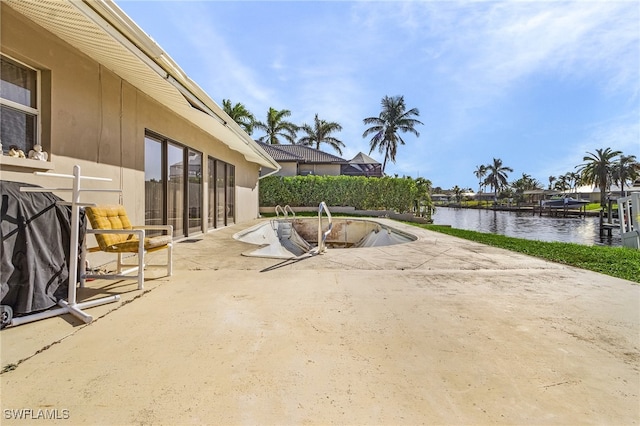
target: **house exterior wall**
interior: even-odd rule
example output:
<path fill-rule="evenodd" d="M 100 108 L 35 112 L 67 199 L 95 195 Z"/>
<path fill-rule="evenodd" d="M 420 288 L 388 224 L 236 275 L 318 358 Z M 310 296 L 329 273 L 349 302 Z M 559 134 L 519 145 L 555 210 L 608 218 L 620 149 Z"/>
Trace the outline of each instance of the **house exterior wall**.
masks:
<path fill-rule="evenodd" d="M 299 164 L 299 174 L 304 175 L 308 174 L 310 170 L 314 175 L 326 176 L 325 175 L 333 176 L 337 176 L 341 174 L 341 168 L 340 164 Z"/>
<path fill-rule="evenodd" d="M 171 111 L 81 52 L 8 7 L 3 5 L 1 15 L 0 52 L 41 71 L 41 145 L 49 154 L 49 162 L 43 163 L 29 160 L 2 158 L 0 164 L 3 180 L 31 183 L 47 187 L 55 186 L 62 187 L 71 185 L 68 179 L 53 183 L 52 179 L 33 175 L 33 170 L 49 170 L 56 173 L 71 174 L 75 164 L 80 165 L 83 175 L 112 178 L 111 183 L 83 181 L 83 187 L 118 188 L 122 190 L 122 201 L 134 223 L 143 224 L 145 219 L 144 192 L 144 149 L 145 131 L 149 130 L 203 153 L 203 176 L 208 176 L 206 157 L 211 156 L 235 166 L 236 223 L 256 218 L 258 214 L 258 183 L 259 165 L 247 161 L 242 155 Z M 83 201 L 105 203 L 119 203 L 119 196 L 87 193 Z M 203 183 L 203 227 L 207 225 L 207 186 Z M 68 199 L 69 193 L 58 193 L 61 198 Z"/>
<path fill-rule="evenodd" d="M 280 162 L 281 170 L 276 174 L 279 176 L 295 176 L 298 174 L 298 170 L 297 163 L 293 162 Z"/>

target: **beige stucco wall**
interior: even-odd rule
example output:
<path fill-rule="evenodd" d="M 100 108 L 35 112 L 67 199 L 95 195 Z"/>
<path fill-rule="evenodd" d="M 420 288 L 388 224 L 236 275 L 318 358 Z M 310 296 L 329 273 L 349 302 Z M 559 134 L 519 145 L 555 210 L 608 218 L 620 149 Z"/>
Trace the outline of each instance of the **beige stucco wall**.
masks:
<path fill-rule="evenodd" d="M 280 170 L 277 174 L 277 175 L 282 176 L 296 176 L 297 174 L 297 163 L 291 162 L 280 162 L 281 169 Z"/>
<path fill-rule="evenodd" d="M 113 178 L 113 183 L 82 182 L 85 187 L 109 187 L 123 189 L 122 200 L 134 222 L 144 224 L 144 138 L 146 129 L 178 142 L 203 153 L 203 176 L 208 176 L 206 157 L 211 156 L 234 165 L 236 174 L 236 223 L 242 222 L 258 217 L 258 183 L 259 165 L 247 161 L 242 155 L 164 107 L 112 72 L 63 41 L 2 4 L 1 17 L 0 50 L 5 54 L 42 71 L 42 121 L 43 127 L 41 143 L 50 156 L 50 163 L 46 165 L 52 172 L 70 174 L 77 163 L 85 175 Z M 69 185 L 70 181 L 60 180 L 56 182 L 33 175 L 34 168 L 7 165 L 8 160 L 1 163 L 0 179 L 37 184 L 48 187 Z M 82 199 L 91 202 L 119 202 L 118 195 L 88 194 Z M 204 189 L 203 224 L 207 223 L 207 193 L 205 184 Z M 57 193 L 63 198 L 68 199 L 69 193 Z"/>
<path fill-rule="evenodd" d="M 303 171 L 311 170 L 315 175 L 323 176 L 325 175 L 336 176 L 340 175 L 341 167 L 339 164 L 301 164 L 299 168 L 301 174 L 303 174 Z"/>

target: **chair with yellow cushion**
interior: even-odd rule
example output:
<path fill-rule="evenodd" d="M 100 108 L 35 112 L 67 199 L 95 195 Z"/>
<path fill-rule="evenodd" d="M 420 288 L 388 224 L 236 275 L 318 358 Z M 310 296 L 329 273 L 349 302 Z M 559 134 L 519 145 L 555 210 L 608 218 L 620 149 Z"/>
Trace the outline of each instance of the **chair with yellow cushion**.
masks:
<path fill-rule="evenodd" d="M 138 289 L 143 289 L 145 261 L 144 263 L 145 254 L 160 250 L 167 249 L 167 275 L 172 276 L 172 253 L 173 243 L 172 239 L 173 229 L 172 225 L 132 226 L 124 207 L 120 205 L 85 207 L 86 215 L 92 228 L 87 230 L 87 234 L 94 234 L 99 247 L 86 248 L 86 243 L 82 251 L 80 282 L 82 287 L 86 278 L 116 279 L 133 278 L 132 274 L 135 270 L 138 283 Z M 87 274 L 85 258 L 87 252 L 96 252 L 98 251 L 117 254 L 117 265 L 116 274 L 106 275 L 99 275 Z M 126 253 L 133 253 L 138 255 L 138 261 L 136 265 L 123 263 L 122 257 Z M 163 235 L 149 236 L 145 235 L 148 230 L 159 230 L 164 231 Z M 123 267 L 132 267 L 124 271 Z"/>

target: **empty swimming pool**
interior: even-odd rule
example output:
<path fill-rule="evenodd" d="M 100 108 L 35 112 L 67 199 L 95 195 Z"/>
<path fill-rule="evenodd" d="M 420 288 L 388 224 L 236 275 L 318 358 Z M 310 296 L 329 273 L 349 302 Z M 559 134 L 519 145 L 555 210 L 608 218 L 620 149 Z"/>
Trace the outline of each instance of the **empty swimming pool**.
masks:
<path fill-rule="evenodd" d="M 233 238 L 239 241 L 260 245 L 260 248 L 243 253 L 243 255 L 250 256 L 280 258 L 288 258 L 311 254 L 318 243 L 318 218 L 294 218 L 292 219 L 277 219 L 265 221 L 235 234 Z M 352 249 L 364 247 L 375 247 L 406 243 L 417 240 L 415 236 L 372 220 L 345 218 L 333 218 L 333 224 L 331 232 L 326 237 L 325 246 L 331 249 Z M 322 228 L 326 230 L 326 220 Z"/>

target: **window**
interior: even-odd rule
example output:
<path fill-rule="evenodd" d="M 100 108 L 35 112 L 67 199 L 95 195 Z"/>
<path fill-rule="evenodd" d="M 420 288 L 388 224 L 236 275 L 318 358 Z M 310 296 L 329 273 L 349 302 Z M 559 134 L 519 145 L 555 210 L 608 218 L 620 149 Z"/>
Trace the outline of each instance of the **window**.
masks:
<path fill-rule="evenodd" d="M 7 152 L 13 147 L 21 150 L 27 155 L 34 145 L 39 143 L 39 125 L 38 82 L 39 72 L 3 55 L 0 58 L 0 136 L 3 151 Z"/>

